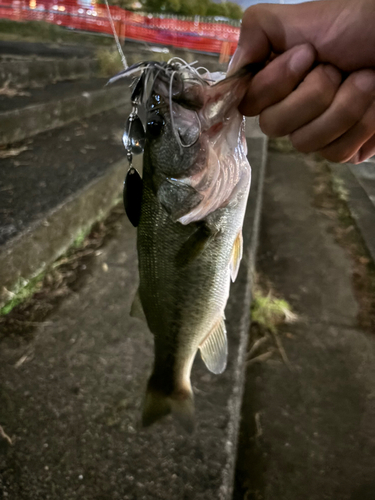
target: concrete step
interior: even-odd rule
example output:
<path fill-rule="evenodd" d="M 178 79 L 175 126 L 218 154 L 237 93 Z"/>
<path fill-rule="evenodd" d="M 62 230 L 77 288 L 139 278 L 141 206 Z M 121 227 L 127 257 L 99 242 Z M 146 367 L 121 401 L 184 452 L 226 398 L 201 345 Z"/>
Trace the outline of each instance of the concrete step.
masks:
<path fill-rule="evenodd" d="M 39 133 L 59 127 L 75 120 L 82 119 L 112 108 L 124 105 L 130 98 L 126 91 L 127 86 L 121 81 L 104 89 L 107 79 L 92 79 L 92 80 L 73 82 L 60 82 L 52 85 L 48 85 L 43 89 L 30 89 L 25 95 L 21 94 L 11 97 L 4 95 L 0 95 L 0 145 L 11 144 L 34 136 Z"/>
<path fill-rule="evenodd" d="M 255 360 L 248 366 L 242 418 L 235 499 L 293 500 L 308 499 L 373 500 L 375 489 L 374 475 L 375 465 L 375 410 L 374 397 L 375 375 L 375 338 L 373 330 L 364 328 L 363 306 L 368 313 L 366 290 L 361 283 L 367 272 L 358 268 L 358 259 L 352 259 L 353 241 L 360 241 L 360 236 L 351 222 L 342 220 L 340 210 L 328 188 L 333 180 L 323 161 L 323 166 L 312 156 L 273 151 L 268 157 L 261 231 L 257 267 L 265 283 L 272 286 L 273 295 L 287 300 L 297 315 L 297 321 L 277 326 L 278 336 L 289 362 L 284 362 L 275 342 L 259 347 L 254 356 L 266 354 L 270 347 L 277 347 L 271 357 Z M 347 245 L 341 243 L 346 236 Z"/>
<path fill-rule="evenodd" d="M 342 194 L 346 199 L 351 212 L 366 244 L 373 261 L 375 262 L 375 162 L 371 161 L 356 165 L 346 165 L 330 164 L 330 167 L 336 178 L 340 181 L 342 189 Z"/>
<path fill-rule="evenodd" d="M 137 284 L 136 232 L 124 216 L 119 234 L 98 256 L 87 283 L 64 302 L 34 334 L 28 345 L 13 343 L 0 336 L 0 378 L 6 381 L 6 388 L 0 392 L 1 426 L 14 441 L 14 446 L 3 446 L 0 461 L 3 491 L 14 500 L 47 497 L 51 500 L 91 500 L 99 495 L 115 499 L 172 500 L 231 500 L 243 381 L 243 359 L 247 342 L 252 280 L 258 236 L 265 160 L 266 140 L 254 127 L 248 126 L 249 157 L 253 168 L 252 188 L 244 225 L 244 255 L 237 280 L 232 288 L 226 313 L 229 342 L 229 364 L 223 375 L 210 375 L 199 359 L 195 362 L 192 379 L 195 392 L 197 427 L 195 434 L 188 437 L 171 418 L 142 432 L 138 425 L 145 386 L 152 364 L 153 350 L 152 337 L 144 323 L 129 317 L 129 309 Z M 25 356 L 25 348 L 33 352 L 32 357 Z M 7 397 L 11 390 L 11 402 Z"/>
<path fill-rule="evenodd" d="M 92 78 L 96 76 L 98 71 L 98 64 L 95 58 L 63 58 L 53 59 L 49 58 L 23 57 L 12 58 L 5 56 L 0 57 L 0 88 L 8 87 L 14 89 L 43 87 L 49 84 L 67 80 L 75 80 Z"/>
<path fill-rule="evenodd" d="M 37 135 L 33 140 L 17 144 L 12 150 L 16 155 L 1 160 L 0 179 L 0 289 L 13 289 L 16 285 L 36 274 L 63 252 L 71 243 L 79 231 L 89 226 L 102 214 L 107 212 L 121 191 L 126 169 L 125 155 L 121 140 L 124 124 L 129 112 L 129 106 L 123 105 L 113 110 L 97 114 L 88 119 L 73 122 L 63 127 Z M 7 296 L 6 291 L 2 298 L 6 300 Z"/>
<path fill-rule="evenodd" d="M 97 48 L 96 46 L 82 45 L 77 44 L 73 45 L 53 43 L 30 42 L 20 41 L 10 41 L 0 40 L 0 56 L 25 57 L 25 56 L 47 58 L 60 58 L 64 59 L 93 57 Z"/>

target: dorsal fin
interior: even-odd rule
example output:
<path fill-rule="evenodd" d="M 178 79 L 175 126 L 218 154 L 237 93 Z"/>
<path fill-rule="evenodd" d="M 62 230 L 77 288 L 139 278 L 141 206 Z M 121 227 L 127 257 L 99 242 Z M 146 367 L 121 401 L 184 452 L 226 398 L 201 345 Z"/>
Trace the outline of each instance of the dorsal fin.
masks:
<path fill-rule="evenodd" d="M 234 282 L 238 274 L 241 258 L 242 260 L 243 248 L 243 242 L 242 231 L 241 229 L 235 240 L 232 251 L 230 266 L 230 270 L 231 278 L 232 282 Z"/>
<path fill-rule="evenodd" d="M 215 374 L 220 374 L 225 370 L 227 361 L 227 354 L 228 352 L 226 331 L 224 319 L 221 318 L 204 341 L 199 347 L 202 359 L 209 370 Z"/>

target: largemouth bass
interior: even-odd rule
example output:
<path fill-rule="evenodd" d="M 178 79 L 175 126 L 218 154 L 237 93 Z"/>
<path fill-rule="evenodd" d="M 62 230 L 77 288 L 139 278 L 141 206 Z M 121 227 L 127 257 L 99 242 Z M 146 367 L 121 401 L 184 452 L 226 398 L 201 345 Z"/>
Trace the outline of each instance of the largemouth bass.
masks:
<path fill-rule="evenodd" d="M 224 311 L 229 296 L 230 282 L 236 279 L 242 254 L 242 228 L 250 185 L 251 174 L 244 132 L 244 119 L 236 108 L 244 94 L 248 77 L 242 74 L 223 80 L 224 74 L 203 74 L 181 61 L 172 60 L 168 63 L 152 62 L 134 65 L 119 76 L 142 74 L 134 83 L 132 100 L 136 107 L 124 133 L 124 144 L 131 158 L 131 148 L 144 147 L 143 168 L 143 181 L 128 176 L 125 192 L 125 203 L 129 217 L 134 225 L 138 225 L 137 242 L 140 284 L 131 311 L 132 315 L 145 319 L 154 337 L 155 360 L 144 403 L 142 422 L 145 427 L 172 411 L 187 430 L 191 432 L 194 422 L 194 406 L 190 375 L 194 359 L 198 350 L 208 369 L 215 374 L 223 373 L 227 360 L 227 342 Z M 146 125 L 144 145 L 140 123 L 138 112 Z"/>

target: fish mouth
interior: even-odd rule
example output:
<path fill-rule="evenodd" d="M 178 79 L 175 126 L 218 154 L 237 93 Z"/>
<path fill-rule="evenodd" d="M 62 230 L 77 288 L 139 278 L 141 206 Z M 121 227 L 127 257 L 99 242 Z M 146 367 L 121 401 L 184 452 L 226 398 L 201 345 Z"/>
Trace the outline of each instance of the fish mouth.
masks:
<path fill-rule="evenodd" d="M 197 68 L 178 58 L 173 58 L 167 62 L 148 61 L 135 64 L 113 77 L 108 83 L 112 83 L 121 78 L 133 78 L 131 86 L 131 102 L 137 109 L 144 122 L 150 112 L 166 116 L 169 112 L 169 120 L 171 124 L 171 128 L 180 148 L 190 148 L 198 142 L 201 135 L 202 127 L 198 113 L 205 103 L 205 90 L 209 87 L 209 83 L 199 71 L 203 70 L 208 71 L 204 68 Z M 146 128 L 146 122 L 143 127 Z"/>

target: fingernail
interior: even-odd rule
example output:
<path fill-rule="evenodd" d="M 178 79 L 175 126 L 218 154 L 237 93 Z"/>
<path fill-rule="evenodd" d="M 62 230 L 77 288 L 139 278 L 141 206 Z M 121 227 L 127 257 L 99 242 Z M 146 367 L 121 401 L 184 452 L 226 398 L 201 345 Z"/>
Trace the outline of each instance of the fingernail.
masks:
<path fill-rule="evenodd" d="M 289 66 L 292 72 L 297 73 L 302 73 L 308 70 L 312 64 L 314 60 L 314 55 L 312 51 L 309 46 L 304 45 L 299 48 L 292 56 L 289 63 Z"/>
<path fill-rule="evenodd" d="M 375 72 L 370 70 L 366 70 L 368 71 L 362 71 L 356 75 L 355 74 L 354 82 L 358 89 L 362 91 L 363 92 L 373 92 L 375 89 Z"/>
<path fill-rule="evenodd" d="M 324 70 L 327 75 L 334 84 L 337 85 L 341 82 L 342 78 L 342 76 L 340 72 L 334 66 L 330 65 L 325 65 L 324 68 Z"/>
<path fill-rule="evenodd" d="M 238 46 L 229 63 L 227 72 L 227 76 L 231 76 L 229 75 L 232 74 L 243 65 L 242 62 L 244 59 L 245 50 L 240 46 Z"/>

